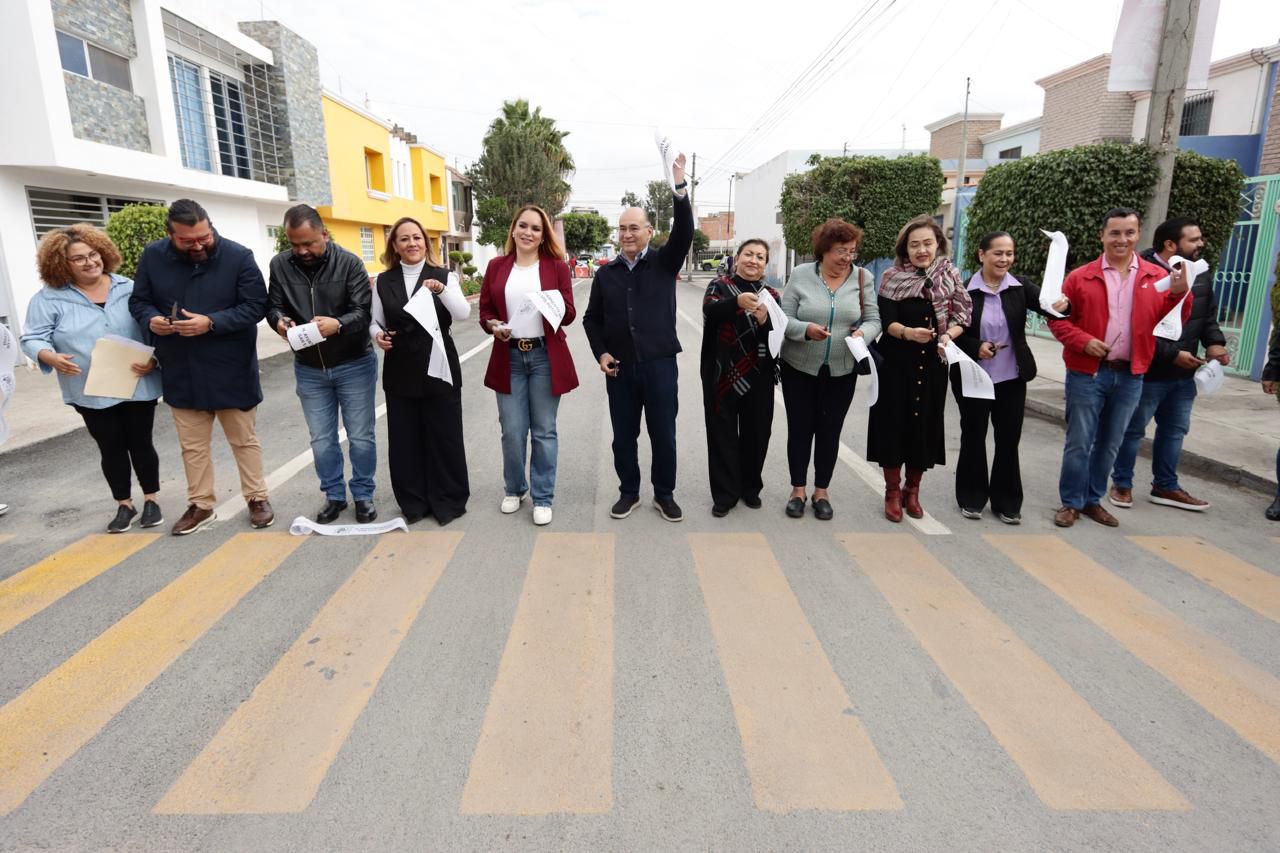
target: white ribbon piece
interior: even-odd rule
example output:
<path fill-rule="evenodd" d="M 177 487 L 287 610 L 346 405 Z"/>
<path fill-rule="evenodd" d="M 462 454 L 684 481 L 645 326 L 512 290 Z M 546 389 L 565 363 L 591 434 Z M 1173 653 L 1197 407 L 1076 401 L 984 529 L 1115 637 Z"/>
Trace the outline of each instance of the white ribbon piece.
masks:
<path fill-rule="evenodd" d="M 433 343 L 428 366 L 428 375 L 453 385 L 453 379 L 434 299 L 430 288 L 424 284 L 405 305 L 405 309 L 430 335 Z"/>
<path fill-rule="evenodd" d="M 562 294 L 555 290 L 546 291 L 541 290 L 528 294 L 528 304 L 538 311 L 550 326 L 553 334 L 557 331 L 566 311 L 566 304 Z"/>
<path fill-rule="evenodd" d="M 768 335 L 768 345 L 771 356 L 776 358 L 779 354 L 784 337 L 787 324 L 787 317 L 776 300 L 772 296 L 769 291 L 762 287 L 757 293 L 758 300 L 766 306 L 771 325 Z"/>
<path fill-rule="evenodd" d="M 1186 271 L 1188 288 L 1192 285 L 1197 277 L 1208 270 L 1209 266 L 1208 261 L 1202 258 L 1192 262 L 1187 261 L 1179 256 L 1174 255 L 1168 262 L 1171 267 L 1181 264 Z M 1169 291 L 1171 287 L 1170 275 L 1166 275 L 1154 284 L 1156 291 L 1162 293 Z"/>
<path fill-rule="evenodd" d="M 300 515 L 290 524 L 289 531 L 294 536 L 304 536 L 313 533 L 329 536 L 379 535 L 396 530 L 408 531 L 408 525 L 402 517 L 397 517 L 388 521 L 365 524 L 320 524 Z"/>
<path fill-rule="evenodd" d="M 961 387 L 962 395 L 967 397 L 994 400 L 995 396 L 994 383 L 987 372 L 951 341 L 945 346 L 944 351 L 948 365 L 958 365 L 961 381 Z"/>
<path fill-rule="evenodd" d="M 1040 308 L 1055 317 L 1064 317 L 1051 306 L 1062 299 L 1062 287 L 1065 277 L 1065 270 L 1069 246 L 1066 236 L 1060 231 L 1049 232 L 1041 229 L 1041 233 L 1051 240 L 1040 291 Z"/>
<path fill-rule="evenodd" d="M 654 132 L 654 141 L 659 153 L 667 183 L 674 190 L 673 168 L 676 157 L 676 150 L 669 137 L 662 134 L 661 130 L 655 127 Z"/>
<path fill-rule="evenodd" d="M 1153 331 L 1154 336 L 1174 341 L 1180 340 L 1183 331 L 1182 314 L 1184 304 L 1190 296 L 1190 290 L 1179 301 L 1176 306 L 1163 317 L 1155 327 Z"/>
<path fill-rule="evenodd" d="M 1219 389 L 1223 383 L 1225 376 L 1225 372 L 1221 363 L 1216 360 L 1210 360 L 1197 369 L 1194 375 L 1194 380 L 1198 394 L 1208 395 L 1213 393 Z"/>
<path fill-rule="evenodd" d="M 870 372 L 864 385 L 866 389 L 866 404 L 867 408 L 874 406 L 878 400 L 878 372 L 876 368 L 875 360 L 871 357 L 868 344 L 862 336 L 850 336 L 845 338 L 845 342 L 857 362 L 865 360 L 869 362 Z"/>
<path fill-rule="evenodd" d="M 17 350 L 16 342 L 6 326 L 0 323 L 0 446 L 6 441 L 9 435 L 9 428 L 4 417 L 4 411 L 17 388 L 13 368 L 16 360 Z"/>
<path fill-rule="evenodd" d="M 292 326 L 287 329 L 287 339 L 290 346 L 295 352 L 320 344 L 324 339 L 316 322 Z"/>

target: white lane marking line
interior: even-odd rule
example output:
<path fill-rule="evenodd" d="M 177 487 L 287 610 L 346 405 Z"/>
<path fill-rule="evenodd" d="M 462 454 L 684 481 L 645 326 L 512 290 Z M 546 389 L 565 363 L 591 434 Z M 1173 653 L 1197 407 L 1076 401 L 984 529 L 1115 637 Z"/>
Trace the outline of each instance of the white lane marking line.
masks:
<path fill-rule="evenodd" d="M 275 490 L 301 471 L 310 466 L 313 461 L 313 452 L 308 449 L 285 463 L 270 473 L 266 479 L 268 493 Z M 233 495 L 215 509 L 219 521 L 229 520 L 248 508 L 243 496 Z M 462 364 L 483 350 L 492 346 L 492 339 L 483 341 L 459 357 L 459 363 Z M 375 422 L 386 415 L 386 407 L 385 403 L 375 408 Z M 338 438 L 340 444 L 345 443 L 347 438 L 346 429 L 339 429 Z"/>
<path fill-rule="evenodd" d="M 876 494 L 883 494 L 884 480 L 880 468 L 870 463 L 854 451 L 842 440 L 839 445 L 838 458 L 843 462 Z M 933 516 L 926 510 L 922 519 L 915 519 L 905 515 L 903 519 L 925 535 L 950 535 L 952 530 Z M 677 308 L 678 315 L 696 329 L 701 330 L 703 324 L 695 320 L 681 309 Z M 784 399 L 779 388 L 774 393 L 775 404 L 785 410 Z"/>

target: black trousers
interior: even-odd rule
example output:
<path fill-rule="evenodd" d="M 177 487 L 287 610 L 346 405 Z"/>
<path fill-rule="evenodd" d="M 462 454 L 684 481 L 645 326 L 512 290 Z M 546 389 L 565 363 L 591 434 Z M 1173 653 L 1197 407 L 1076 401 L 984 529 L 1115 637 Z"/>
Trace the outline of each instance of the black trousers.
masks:
<path fill-rule="evenodd" d="M 745 396 L 730 392 L 721 397 L 717 411 L 714 385 L 704 384 L 704 410 L 708 450 L 708 467 L 710 486 L 714 506 L 731 508 L 743 497 L 758 497 L 763 487 L 762 472 L 770 439 L 774 407 L 773 384 L 757 375 Z"/>
<path fill-rule="evenodd" d="M 441 526 L 464 514 L 469 496 L 469 483 L 463 436 L 460 390 L 451 394 L 425 397 L 405 397 L 386 392 L 388 440 L 388 459 L 393 493 L 402 512 L 409 517 L 432 515 Z"/>
<path fill-rule="evenodd" d="M 156 400 L 144 401 L 123 401 L 104 409 L 96 409 L 74 406 L 100 450 L 101 468 L 116 501 L 125 500 L 131 498 L 131 470 L 135 473 L 144 494 L 153 494 L 159 492 L 159 462 L 152 438 Z"/>
<path fill-rule="evenodd" d="M 839 377 L 832 377 L 827 366 L 821 367 L 817 376 L 812 376 L 782 363 L 781 374 L 788 429 L 787 453 L 792 487 L 806 486 L 811 449 L 813 460 L 815 489 L 828 489 L 837 458 L 841 430 L 855 391 L 857 375 L 853 373 Z"/>
<path fill-rule="evenodd" d="M 1023 499 L 1019 457 L 1019 445 L 1023 422 L 1027 383 L 1019 378 L 996 383 L 994 401 L 962 396 L 957 377 L 952 384 L 961 415 L 961 437 L 959 457 L 956 469 L 955 491 L 958 505 L 963 508 L 982 509 L 989 501 L 993 512 L 1011 516 L 1019 515 Z M 986 440 L 989 422 L 994 428 L 994 453 L 989 476 Z"/>

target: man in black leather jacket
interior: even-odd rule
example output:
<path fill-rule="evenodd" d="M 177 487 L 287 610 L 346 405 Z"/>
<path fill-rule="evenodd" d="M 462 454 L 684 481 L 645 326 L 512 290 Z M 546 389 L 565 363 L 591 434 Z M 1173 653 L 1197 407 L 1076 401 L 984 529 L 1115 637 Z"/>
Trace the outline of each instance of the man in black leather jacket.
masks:
<path fill-rule="evenodd" d="M 1157 337 L 1155 354 L 1144 379 L 1142 397 L 1130 421 L 1113 466 L 1109 502 L 1118 507 L 1131 508 L 1133 480 L 1138 447 L 1153 416 L 1156 423 L 1152 452 L 1152 482 L 1149 499 L 1152 503 L 1203 512 L 1210 504 L 1187 493 L 1178 482 L 1177 469 L 1184 437 L 1189 432 L 1191 411 L 1196 397 L 1195 371 L 1209 360 L 1218 360 L 1224 367 L 1230 362 L 1225 339 L 1217 320 L 1217 303 L 1212 287 L 1212 269 L 1199 275 L 1190 287 L 1191 313 L 1184 325 L 1181 337 L 1176 341 Z M 1199 224 L 1188 217 L 1176 217 L 1161 224 L 1155 231 L 1154 247 L 1143 252 L 1142 258 L 1167 270 L 1174 255 L 1192 263 L 1201 257 L 1205 244 Z M 1198 354 L 1201 344 L 1205 349 L 1203 358 Z"/>
<path fill-rule="evenodd" d="M 351 463 L 350 489 L 359 523 L 372 522 L 377 514 L 373 501 L 377 455 L 374 428 L 377 361 L 369 335 L 372 299 L 368 273 L 360 259 L 332 241 L 316 209 L 302 203 L 286 211 L 283 226 L 292 248 L 275 256 L 270 263 L 268 322 L 285 339 L 294 328 L 295 379 L 309 431 L 315 466 L 326 501 L 315 518 L 323 524 L 334 522 L 347 507 L 344 461 L 338 435 L 338 420 L 340 412 L 348 435 Z"/>
<path fill-rule="evenodd" d="M 1262 373 L 1262 390 L 1269 395 L 1275 395 L 1280 381 L 1280 317 L 1274 317 L 1272 332 L 1270 336 L 1268 358 Z M 1280 449 L 1278 449 L 1276 461 L 1278 486 L 1276 497 L 1272 503 L 1265 511 L 1266 518 L 1273 521 L 1280 521 Z"/>

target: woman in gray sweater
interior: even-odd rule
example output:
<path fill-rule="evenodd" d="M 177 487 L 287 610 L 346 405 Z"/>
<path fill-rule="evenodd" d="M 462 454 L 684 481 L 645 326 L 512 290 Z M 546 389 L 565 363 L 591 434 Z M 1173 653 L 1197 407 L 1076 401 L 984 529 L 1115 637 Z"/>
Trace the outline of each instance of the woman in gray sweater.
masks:
<path fill-rule="evenodd" d="M 804 515 L 809 462 L 812 451 L 814 474 L 812 504 L 815 518 L 829 520 L 834 516 L 827 491 L 838 454 L 839 437 L 856 385 L 855 361 L 844 338 L 861 335 L 870 344 L 880 333 L 879 313 L 870 275 L 854 264 L 864 232 L 858 226 L 833 218 L 814 229 L 811 246 L 816 262 L 796 267 L 784 290 L 781 303 L 788 320 L 781 352 L 781 375 L 788 425 L 787 449 L 792 489 L 785 514 L 796 519 Z"/>

